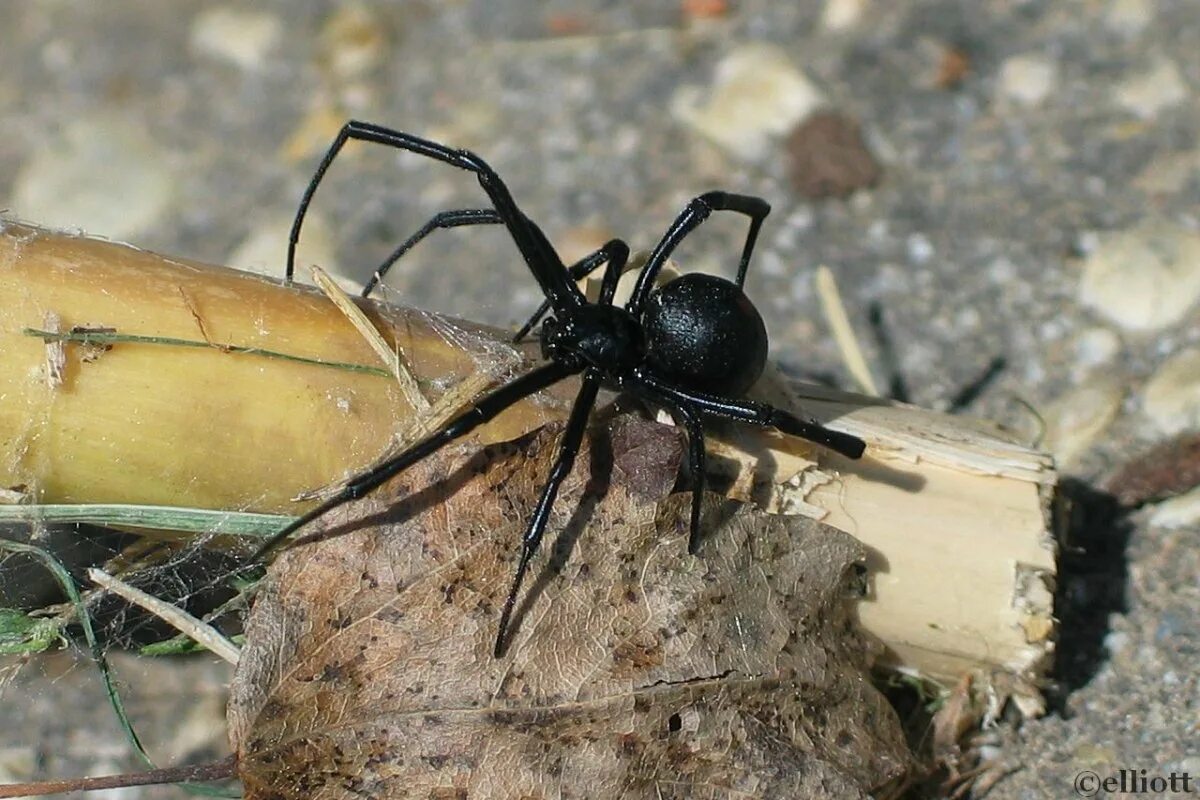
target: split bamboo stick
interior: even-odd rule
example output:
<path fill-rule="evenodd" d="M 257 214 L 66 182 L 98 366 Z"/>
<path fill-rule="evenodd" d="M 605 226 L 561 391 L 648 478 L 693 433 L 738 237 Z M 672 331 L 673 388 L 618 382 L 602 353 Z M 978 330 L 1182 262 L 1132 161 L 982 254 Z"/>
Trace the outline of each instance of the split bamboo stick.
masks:
<path fill-rule="evenodd" d="M 150 253 L 125 245 L 5 223 L 0 231 L 0 484 L 42 503 L 122 503 L 297 514 L 307 507 L 295 497 L 335 482 L 379 459 L 413 423 L 413 410 L 394 371 L 331 300 L 311 289 L 282 286 L 261 277 Z M 1032 688 L 1053 653 L 1055 556 L 1049 508 L 1056 475 L 1050 457 L 1013 441 L 991 425 L 864 397 L 787 384 L 770 376 L 755 390 L 764 397 L 866 439 L 868 455 L 852 462 L 795 439 L 748 428 L 726 430 L 710 444 L 715 470 L 727 472 L 726 495 L 754 501 L 778 513 L 805 514 L 852 533 L 871 548 L 869 595 L 860 608 L 861 621 L 886 644 L 885 661 L 935 678 L 951 680 L 965 670 L 1000 671 Z M 410 368 L 425 399 L 432 402 L 466 380 L 509 375 L 528 354 L 513 349 L 499 332 L 417 311 L 359 302 L 388 345 Z M 518 405 L 477 434 L 479 443 L 508 440 L 567 413 L 570 385 Z"/>

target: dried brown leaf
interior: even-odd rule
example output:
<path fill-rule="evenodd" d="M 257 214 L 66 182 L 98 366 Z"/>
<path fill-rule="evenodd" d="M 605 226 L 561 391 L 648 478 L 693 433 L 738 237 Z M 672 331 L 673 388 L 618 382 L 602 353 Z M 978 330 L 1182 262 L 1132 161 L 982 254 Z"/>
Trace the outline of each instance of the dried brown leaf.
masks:
<path fill-rule="evenodd" d="M 1121 504 L 1127 507 L 1134 507 L 1180 495 L 1200 485 L 1200 432 L 1189 432 L 1169 439 L 1130 459 L 1105 481 L 1104 487 L 1115 496 Z"/>
<path fill-rule="evenodd" d="M 881 178 L 882 168 L 865 145 L 858 120 L 843 114 L 830 111 L 812 114 L 788 136 L 787 144 L 792 182 L 797 191 L 803 196 L 810 199 L 845 198 L 857 190 L 875 186 Z"/>
<path fill-rule="evenodd" d="M 329 519 L 330 538 L 283 554 L 265 579 L 250 619 L 228 715 L 247 798 L 591 798 L 852 798 L 899 783 L 910 763 L 896 715 L 864 675 L 873 652 L 854 627 L 846 577 L 865 552 L 851 537 L 806 519 L 772 516 L 711 496 L 705 508 L 707 535 L 698 558 L 686 554 L 688 498 L 680 494 L 657 503 L 629 487 L 602 446 L 582 452 L 555 508 L 547 540 L 531 568 L 506 656 L 494 659 L 491 650 L 525 522 L 557 449 L 557 428 L 550 427 L 511 444 L 484 449 L 454 448 L 421 463 L 338 519 Z"/>

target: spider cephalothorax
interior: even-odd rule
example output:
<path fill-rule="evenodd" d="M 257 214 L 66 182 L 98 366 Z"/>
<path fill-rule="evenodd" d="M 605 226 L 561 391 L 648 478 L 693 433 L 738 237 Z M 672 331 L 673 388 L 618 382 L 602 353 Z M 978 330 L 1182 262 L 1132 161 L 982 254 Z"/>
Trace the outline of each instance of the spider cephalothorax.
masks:
<path fill-rule="evenodd" d="M 409 151 L 473 172 L 491 201 L 491 208 L 450 210 L 437 214 L 385 259 L 362 291 L 365 297 L 404 253 L 435 229 L 480 224 L 503 224 L 547 299 L 515 336 L 520 339 L 545 317 L 540 336 L 545 364 L 495 389 L 426 438 L 347 481 L 341 491 L 282 529 L 259 548 L 252 558 L 258 560 L 302 526 L 334 508 L 374 490 L 395 475 L 490 420 L 516 402 L 571 376 L 581 376 L 581 385 L 565 428 L 556 460 L 524 534 L 516 572 L 498 624 L 494 655 L 503 654 L 509 621 L 529 563 L 539 547 L 560 485 L 571 470 L 602 384 L 668 410 L 687 432 L 693 489 L 689 550 L 694 553 L 699 545 L 700 504 L 705 482 L 704 418 L 708 416 L 773 428 L 814 442 L 853 459 L 863 455 L 864 441 L 763 403 L 740 399 L 764 370 L 768 343 L 764 323 L 742 288 L 758 231 L 770 208 L 761 198 L 716 191 L 695 197 L 673 222 L 639 271 L 632 295 L 623 308 L 613 304 L 617 283 L 629 257 L 629 246 L 615 238 L 568 269 L 537 225 L 520 210 L 500 177 L 477 155 L 380 126 L 353 121 L 345 125 L 319 165 L 301 201 L 290 236 L 286 280 L 292 279 L 296 246 L 304 216 L 321 179 L 345 142 L 355 138 Z M 735 281 L 699 274 L 684 275 L 655 290 L 655 280 L 671 253 L 687 235 L 718 209 L 745 215 L 751 221 Z M 599 301 L 590 304 L 574 283 L 604 265 Z"/>
<path fill-rule="evenodd" d="M 548 360 L 559 360 L 577 363 L 581 367 L 599 370 L 614 388 L 620 388 L 624 376 L 645 360 L 646 346 L 642 325 L 627 311 L 619 307 L 590 304 L 566 310 L 543 321 L 540 334 L 542 355 Z"/>

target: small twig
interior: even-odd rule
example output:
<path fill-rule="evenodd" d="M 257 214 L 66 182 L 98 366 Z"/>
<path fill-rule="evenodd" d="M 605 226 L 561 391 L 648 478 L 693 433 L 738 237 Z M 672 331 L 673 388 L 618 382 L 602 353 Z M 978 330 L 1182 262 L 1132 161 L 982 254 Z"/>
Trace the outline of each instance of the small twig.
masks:
<path fill-rule="evenodd" d="M 156 616 L 234 666 L 238 663 L 240 652 L 238 647 L 214 628 L 171 604 L 154 597 L 97 568 L 90 568 L 87 575 L 93 582 Z"/>
<path fill-rule="evenodd" d="M 214 781 L 236 777 L 237 757 L 232 755 L 220 761 L 208 764 L 156 769 L 144 772 L 84 778 L 0 785 L 0 798 L 12 798 L 149 785 Z"/>
<path fill-rule="evenodd" d="M 313 265 L 312 272 L 315 283 L 354 326 L 372 348 L 389 367 L 408 403 L 418 416 L 428 413 L 430 405 L 419 389 L 418 383 L 399 348 L 393 351 L 374 325 L 348 295 L 320 267 Z"/>
<path fill-rule="evenodd" d="M 378 367 L 340 362 L 333 362 L 258 348 L 221 343 L 190 340 L 170 337 L 148 336 L 92 331 L 75 331 L 64 333 L 24 327 L 22 334 L 43 339 L 47 342 L 65 342 L 107 345 L 122 343 L 142 344 L 214 349 L 233 354 L 251 355 L 337 369 L 388 378 L 393 377 L 393 372 Z"/>
<path fill-rule="evenodd" d="M 880 394 L 868 369 L 867 364 L 852 328 L 832 271 L 826 265 L 820 265 L 816 272 L 816 286 L 823 313 L 833 332 L 845 365 L 864 393 L 878 397 Z"/>

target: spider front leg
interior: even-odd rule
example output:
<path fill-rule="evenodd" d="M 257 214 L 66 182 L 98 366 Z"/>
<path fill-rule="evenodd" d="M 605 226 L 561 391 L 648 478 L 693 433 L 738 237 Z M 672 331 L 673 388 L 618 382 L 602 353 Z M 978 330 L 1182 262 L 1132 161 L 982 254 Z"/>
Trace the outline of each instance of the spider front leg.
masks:
<path fill-rule="evenodd" d="M 530 562 L 538 550 L 555 500 L 562 483 L 569 474 L 580 449 L 591 411 L 596 401 L 601 382 L 601 375 L 590 372 L 585 375 L 582 386 L 576 398 L 559 447 L 558 455 L 522 539 L 522 548 L 519 562 L 510 590 L 503 607 L 494 648 L 494 658 L 502 657 L 505 647 L 507 630 L 517 598 Z"/>
<path fill-rule="evenodd" d="M 711 416 L 767 427 L 772 427 L 788 435 L 799 437 L 815 443 L 851 459 L 859 459 L 865 451 L 866 443 L 858 437 L 826 427 L 815 420 L 804 420 L 784 410 L 756 401 L 728 399 L 674 386 L 659 379 L 644 370 L 639 370 L 636 378 L 640 383 L 665 396 L 677 405 L 688 405 L 693 409 Z"/>
<path fill-rule="evenodd" d="M 424 156 L 473 173 L 491 201 L 497 218 L 507 228 L 524 260 L 544 293 L 557 308 L 581 307 L 585 301 L 578 289 L 568 280 L 561 260 L 542 232 L 521 211 L 502 179 L 482 158 L 470 151 L 454 149 L 413 135 L 365 122 L 349 121 L 340 131 L 319 164 L 302 197 L 289 237 L 285 281 L 290 284 L 294 275 L 295 253 L 303 220 L 321 181 L 347 141 L 357 140 L 375 143 Z"/>
<path fill-rule="evenodd" d="M 610 304 L 615 293 L 617 283 L 628 259 L 629 251 L 628 245 L 619 239 L 614 239 L 568 268 L 568 274 L 574 283 L 588 276 L 602 265 L 608 264 L 601 290 L 601 303 Z M 514 334 L 513 343 L 520 343 L 553 306 L 548 298 L 539 307 L 525 324 Z"/>
<path fill-rule="evenodd" d="M 730 211 L 748 216 L 750 222 L 739 265 L 736 282 L 737 287 L 742 287 L 761 224 L 771 209 L 766 201 L 757 197 L 712 190 L 691 200 L 668 229 L 648 259 L 639 276 L 627 309 L 636 316 L 640 313 L 652 290 L 658 274 L 668 258 L 683 240 L 715 211 Z"/>

